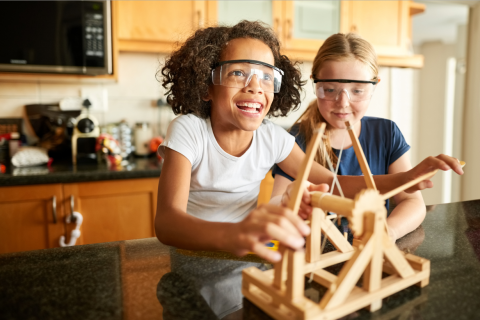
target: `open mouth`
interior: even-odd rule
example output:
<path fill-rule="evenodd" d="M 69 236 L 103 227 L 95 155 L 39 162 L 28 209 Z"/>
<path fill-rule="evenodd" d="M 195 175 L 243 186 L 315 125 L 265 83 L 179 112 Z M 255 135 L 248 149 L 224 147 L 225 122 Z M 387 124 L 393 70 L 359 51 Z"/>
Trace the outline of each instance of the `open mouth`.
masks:
<path fill-rule="evenodd" d="M 240 102 L 236 104 L 237 108 L 238 108 L 242 111 L 251 114 L 260 114 L 263 108 L 263 106 L 261 103 L 253 102 Z"/>

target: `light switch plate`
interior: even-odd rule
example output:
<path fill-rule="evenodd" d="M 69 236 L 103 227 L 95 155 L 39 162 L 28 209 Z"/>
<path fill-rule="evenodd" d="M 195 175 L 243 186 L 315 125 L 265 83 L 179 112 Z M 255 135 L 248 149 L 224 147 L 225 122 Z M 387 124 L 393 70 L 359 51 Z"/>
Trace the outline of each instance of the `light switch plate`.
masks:
<path fill-rule="evenodd" d="M 90 111 L 95 112 L 108 112 L 108 93 L 107 89 L 99 87 L 100 88 L 81 88 L 81 94 L 82 100 L 87 99 L 89 100 L 91 104 Z"/>

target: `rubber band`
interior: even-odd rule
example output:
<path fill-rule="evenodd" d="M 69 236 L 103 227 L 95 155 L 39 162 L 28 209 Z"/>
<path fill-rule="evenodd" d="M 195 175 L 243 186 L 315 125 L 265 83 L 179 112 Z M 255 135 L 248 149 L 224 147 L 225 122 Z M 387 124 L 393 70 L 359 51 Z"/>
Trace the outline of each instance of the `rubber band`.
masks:
<path fill-rule="evenodd" d="M 353 130 L 353 126 L 346 126 L 346 129 L 349 130 Z"/>

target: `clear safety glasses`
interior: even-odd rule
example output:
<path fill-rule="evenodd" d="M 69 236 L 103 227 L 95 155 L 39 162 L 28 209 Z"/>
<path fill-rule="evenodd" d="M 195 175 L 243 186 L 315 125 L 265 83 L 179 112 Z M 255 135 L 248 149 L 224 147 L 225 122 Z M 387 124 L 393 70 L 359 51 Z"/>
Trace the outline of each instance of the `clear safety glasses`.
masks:
<path fill-rule="evenodd" d="M 280 90 L 282 80 L 283 72 L 281 69 L 264 62 L 253 60 L 231 60 L 219 62 L 212 72 L 212 78 L 213 84 L 236 88 L 242 88 L 247 87 L 255 74 L 262 89 L 266 92 L 278 93 Z"/>
<path fill-rule="evenodd" d="M 328 79 L 322 80 L 316 79 L 312 79 L 314 92 L 317 97 L 322 100 L 335 101 L 340 98 L 340 95 L 343 91 L 351 102 L 356 102 L 368 100 L 373 96 L 376 85 L 380 80 L 367 81 L 359 80 L 337 79 Z"/>

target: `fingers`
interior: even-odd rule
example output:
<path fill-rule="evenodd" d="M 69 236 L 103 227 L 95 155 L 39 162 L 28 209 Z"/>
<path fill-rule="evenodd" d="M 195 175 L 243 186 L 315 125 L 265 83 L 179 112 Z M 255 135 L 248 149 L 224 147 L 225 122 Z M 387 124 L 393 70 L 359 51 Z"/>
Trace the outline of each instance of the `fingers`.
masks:
<path fill-rule="evenodd" d="M 316 185 L 312 184 L 309 186 L 309 190 L 310 192 L 317 191 L 324 192 L 328 192 L 329 188 L 329 185 L 327 184 L 322 184 Z"/>
<path fill-rule="evenodd" d="M 445 171 L 451 169 L 458 174 L 462 175 L 464 173 L 462 167 L 459 160 L 457 159 L 444 154 L 441 154 L 436 157 L 429 157 L 424 160 L 426 165 L 427 163 L 428 167 L 430 167 L 435 169 L 439 169 Z"/>
<path fill-rule="evenodd" d="M 265 210 L 265 213 L 270 213 L 264 217 L 264 222 L 272 222 L 277 224 L 285 228 L 289 228 L 293 226 L 292 232 L 294 230 L 298 232 L 303 236 L 307 236 L 310 232 L 310 229 L 300 217 L 294 214 L 290 209 L 277 206 L 269 204 L 265 204 L 258 209 Z"/>
<path fill-rule="evenodd" d="M 252 251 L 262 258 L 273 263 L 280 261 L 281 257 L 281 255 L 278 251 L 274 251 L 267 248 L 264 243 L 256 242 L 253 247 Z"/>

